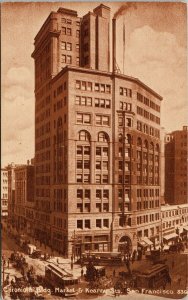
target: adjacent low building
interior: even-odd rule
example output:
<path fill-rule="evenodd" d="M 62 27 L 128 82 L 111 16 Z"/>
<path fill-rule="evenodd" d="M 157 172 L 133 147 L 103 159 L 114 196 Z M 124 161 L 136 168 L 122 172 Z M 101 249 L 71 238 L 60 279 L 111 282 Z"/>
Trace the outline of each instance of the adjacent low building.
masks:
<path fill-rule="evenodd" d="M 25 233 L 31 236 L 33 235 L 34 221 L 34 166 L 29 164 L 29 160 L 27 165 L 23 165 L 15 168 L 15 224 L 17 232 L 21 233 Z"/>
<path fill-rule="evenodd" d="M 165 245 L 169 245 L 174 243 L 178 241 L 186 241 L 188 236 L 188 204 L 183 204 L 179 205 L 167 205 L 161 206 L 161 214 L 162 230 L 162 234 L 163 244 Z"/>

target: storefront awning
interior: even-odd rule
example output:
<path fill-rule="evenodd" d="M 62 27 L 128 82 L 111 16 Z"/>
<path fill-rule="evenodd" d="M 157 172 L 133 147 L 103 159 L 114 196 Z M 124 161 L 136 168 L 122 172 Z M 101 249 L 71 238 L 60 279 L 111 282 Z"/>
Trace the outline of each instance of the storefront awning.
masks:
<path fill-rule="evenodd" d="M 137 243 L 143 247 L 146 247 L 147 246 L 145 242 L 144 241 L 140 241 Z"/>
<path fill-rule="evenodd" d="M 175 238 L 178 236 L 176 233 L 173 233 L 165 236 L 163 236 L 163 239 L 168 240 Z"/>
<path fill-rule="evenodd" d="M 188 226 L 184 226 L 186 227 L 183 227 L 184 230 L 188 231 Z"/>
<path fill-rule="evenodd" d="M 149 238 L 147 237 L 143 237 L 142 240 L 143 241 L 148 245 L 151 246 L 149 245 L 153 245 L 153 244 Z"/>

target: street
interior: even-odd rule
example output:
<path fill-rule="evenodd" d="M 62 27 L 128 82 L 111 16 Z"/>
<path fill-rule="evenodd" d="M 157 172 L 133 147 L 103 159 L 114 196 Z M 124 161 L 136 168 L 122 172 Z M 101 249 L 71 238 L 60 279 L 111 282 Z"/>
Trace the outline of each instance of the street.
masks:
<path fill-rule="evenodd" d="M 152 294 L 148 291 L 145 291 L 145 294 L 141 294 L 134 290 L 130 289 L 128 292 L 127 299 L 162 299 L 179 299 L 186 297 L 187 277 L 188 272 L 187 267 L 187 249 L 186 253 L 178 254 L 174 253 L 164 254 L 162 258 L 166 260 L 166 264 L 168 265 L 171 282 L 166 285 L 165 291 L 163 290 L 156 294 Z M 106 288 L 102 291 L 100 296 L 94 291 L 88 289 L 88 283 L 82 278 L 78 284 L 79 292 L 75 299 L 95 299 L 93 298 L 103 299 L 114 298 L 114 291 L 113 289 L 115 280 L 118 280 L 119 272 L 127 272 L 127 269 L 125 265 L 120 266 L 105 266 L 106 274 L 106 278 L 111 279 L 113 283 L 112 288 Z M 80 278 L 81 276 L 81 266 L 75 263 L 72 271 L 71 266 L 71 260 L 60 257 L 54 257 L 47 261 L 39 259 L 34 259 L 30 257 L 24 253 L 25 258 L 27 263 L 35 269 L 36 274 L 44 276 L 45 272 L 45 266 L 51 263 L 60 267 L 64 269 L 75 277 Z M 4 255 L 6 262 L 13 251 L 18 251 L 23 253 L 20 247 L 16 244 L 14 239 L 9 236 L 7 237 L 5 232 L 3 230 L 2 235 L 2 255 Z M 16 276 L 21 276 L 20 271 L 16 269 L 10 264 L 8 266 L 7 262 L 4 269 L 4 280 L 9 273 L 10 280 Z M 134 261 L 134 263 L 130 265 L 131 270 L 133 273 L 140 269 L 147 269 L 148 263 L 144 256 L 141 261 Z M 44 292 L 44 299 L 54 300 L 63 298 L 52 294 L 49 292 Z M 11 299 L 8 290 L 5 289 L 5 295 L 4 299 L 7 300 Z M 83 270 L 85 275 L 86 269 L 84 266 Z M 123 299 L 120 294 L 119 299 Z M 146 294 L 150 293 L 150 295 Z"/>

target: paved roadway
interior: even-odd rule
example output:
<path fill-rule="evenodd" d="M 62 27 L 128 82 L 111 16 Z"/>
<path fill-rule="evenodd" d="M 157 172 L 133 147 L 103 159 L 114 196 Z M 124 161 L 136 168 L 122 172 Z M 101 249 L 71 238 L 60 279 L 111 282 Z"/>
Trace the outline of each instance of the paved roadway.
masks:
<path fill-rule="evenodd" d="M 183 297 L 183 295 L 177 295 L 177 289 L 184 291 L 188 285 L 187 283 L 188 267 L 187 258 L 188 248 L 183 254 L 169 254 L 165 256 L 167 259 L 167 263 L 169 267 L 172 283 L 165 288 L 171 290 L 175 293 L 172 295 L 165 295 L 165 297 L 158 297 L 153 295 L 139 294 L 134 292 L 130 292 L 127 296 L 119 296 L 118 298 L 119 300 L 130 299 L 136 299 L 160 300 L 168 298 L 169 299 L 179 299 Z M 2 233 L 2 254 L 4 254 L 6 258 L 10 257 L 11 251 L 21 251 L 20 246 L 16 245 L 15 240 L 6 235 L 4 231 Z M 44 275 L 45 265 L 49 262 L 45 262 L 38 259 L 33 259 L 26 255 L 26 259 L 29 264 L 34 266 L 37 274 Z M 115 297 L 109 289 L 104 296 L 97 297 L 95 294 L 91 295 L 85 294 L 84 299 L 95 299 L 93 298 L 102 299 L 111 299 Z M 107 276 L 112 276 L 115 268 L 116 270 L 116 276 L 120 270 L 127 271 L 125 266 L 119 267 L 110 267 L 110 266 L 106 268 L 106 272 Z M 58 258 L 60 262 L 67 271 L 71 272 L 70 265 L 70 260 L 66 260 L 61 258 Z M 9 271 L 7 267 L 6 267 L 5 271 L 7 271 L 13 275 L 21 274 L 13 268 L 12 268 L 10 264 Z M 51 295 L 46 295 L 45 299 L 54 300 L 63 299 L 57 296 Z M 133 269 L 137 268 L 137 264 L 142 265 L 144 270 L 146 261 L 143 260 L 142 262 L 135 262 L 132 267 Z M 79 276 L 81 270 L 79 266 L 74 265 L 73 273 Z M 76 298 L 83 300 L 83 293 Z M 10 300 L 10 297 L 6 296 L 5 300 Z M 85 288 L 87 286 L 82 284 L 80 286 Z M 53 261 L 56 262 L 57 258 L 54 258 Z"/>

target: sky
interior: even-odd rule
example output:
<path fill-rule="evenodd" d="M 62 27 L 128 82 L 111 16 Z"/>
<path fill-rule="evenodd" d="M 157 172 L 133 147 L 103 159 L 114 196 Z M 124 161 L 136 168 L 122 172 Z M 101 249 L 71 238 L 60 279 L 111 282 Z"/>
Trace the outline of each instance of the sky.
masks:
<path fill-rule="evenodd" d="M 131 3 L 127 4 L 124 2 L 105 2 L 104 4 L 111 8 L 111 18 L 123 4 L 124 6 L 123 14 L 118 16 L 117 20 L 118 50 L 117 62 L 121 72 L 139 79 L 153 89 L 163 97 L 161 125 L 168 132 L 181 129 L 183 125 L 187 125 L 188 116 L 187 81 L 187 4 L 178 2 L 165 3 L 159 2 Z M 1 55 L 2 61 L 1 73 L 2 77 L 1 106 L 2 131 L 1 135 L 2 151 L 2 167 L 12 162 L 19 163 L 26 163 L 27 159 L 34 157 L 34 111 L 35 107 L 34 88 L 34 62 L 30 55 L 34 49 L 34 38 L 51 11 L 56 11 L 60 6 L 63 7 L 77 10 L 80 17 L 93 10 L 100 2 L 82 2 L 66 3 L 46 2 L 10 3 L 2 3 L 1 22 L 1 35 L 2 51 Z M 123 47 L 122 43 L 123 39 L 123 22 L 125 25 L 125 52 L 124 54 L 125 62 L 123 67 Z"/>

